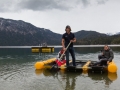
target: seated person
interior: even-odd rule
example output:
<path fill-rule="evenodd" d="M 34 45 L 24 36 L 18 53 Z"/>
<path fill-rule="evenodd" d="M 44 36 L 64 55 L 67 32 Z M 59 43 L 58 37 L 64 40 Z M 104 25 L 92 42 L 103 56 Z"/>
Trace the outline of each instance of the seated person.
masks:
<path fill-rule="evenodd" d="M 109 49 L 111 48 L 107 45 L 105 45 L 104 48 L 104 50 L 103 50 L 101 55 L 98 55 L 98 57 L 99 61 L 96 63 L 92 65 L 96 66 L 94 65 L 100 65 L 101 66 L 109 64 L 109 62 L 111 62 L 113 60 L 114 56 L 112 49 Z"/>
<path fill-rule="evenodd" d="M 63 51 L 65 50 L 61 49 L 58 54 L 57 58 L 60 59 L 61 55 L 65 52 Z M 65 53 L 61 59 L 62 60 L 60 61 L 65 60 Z"/>
<path fill-rule="evenodd" d="M 56 63 L 59 67 L 60 66 L 66 63 L 65 54 L 61 57 L 61 56 L 64 52 L 64 50 L 62 48 L 58 54 L 56 61 Z M 61 59 L 60 60 L 60 58 L 61 58 Z"/>

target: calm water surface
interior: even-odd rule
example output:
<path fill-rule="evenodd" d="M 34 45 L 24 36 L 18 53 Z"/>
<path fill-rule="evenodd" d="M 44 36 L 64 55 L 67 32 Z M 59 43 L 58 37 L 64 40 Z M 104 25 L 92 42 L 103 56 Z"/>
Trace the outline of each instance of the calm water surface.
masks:
<path fill-rule="evenodd" d="M 38 70 L 36 71 L 34 67 L 35 62 L 52 58 L 56 57 L 57 53 L 58 53 L 59 49 L 55 49 L 55 53 L 49 54 L 51 53 L 47 54 L 31 53 L 31 49 L 9 49 L 5 48 L 7 49 L 0 49 L 0 90 L 120 90 L 120 59 L 120 48 L 112 48 L 114 51 L 115 56 L 114 60 L 118 67 L 118 71 L 117 74 L 113 74 L 103 73 L 104 74 L 99 73 L 93 74 L 95 73 L 86 73 L 88 72 L 80 73 L 70 73 L 62 71 L 62 70 L 58 72 L 50 72 L 46 70 Z M 76 54 L 76 59 L 81 60 L 97 60 L 97 56 L 102 48 L 75 48 Z"/>

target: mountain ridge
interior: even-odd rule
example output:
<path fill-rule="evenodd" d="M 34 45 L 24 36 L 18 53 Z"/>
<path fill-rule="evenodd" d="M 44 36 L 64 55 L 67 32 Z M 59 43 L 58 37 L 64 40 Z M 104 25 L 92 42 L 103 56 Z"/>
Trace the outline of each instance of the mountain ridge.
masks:
<path fill-rule="evenodd" d="M 56 33 L 51 31 L 51 30 L 43 28 L 40 28 L 35 26 L 30 23 L 20 20 L 16 20 L 0 18 L 0 46 L 25 46 L 34 45 L 38 45 L 45 42 L 49 45 L 61 45 L 62 34 Z M 73 32 L 75 35 L 77 39 L 77 42 L 74 44 L 112 44 L 117 43 L 118 45 L 119 41 L 119 33 L 118 35 L 114 35 L 110 36 L 106 34 L 97 32 L 98 31 L 91 31 L 93 30 L 88 31 L 84 30 L 80 30 L 76 32 Z M 98 42 L 99 41 L 101 42 Z"/>

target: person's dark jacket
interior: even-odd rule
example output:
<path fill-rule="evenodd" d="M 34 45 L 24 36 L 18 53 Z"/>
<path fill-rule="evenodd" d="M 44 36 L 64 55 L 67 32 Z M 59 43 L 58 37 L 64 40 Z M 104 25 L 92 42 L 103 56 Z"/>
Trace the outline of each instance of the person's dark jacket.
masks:
<path fill-rule="evenodd" d="M 111 62 L 113 60 L 114 56 L 112 49 L 108 49 L 110 50 L 103 50 L 103 54 L 105 58 L 106 58 Z"/>

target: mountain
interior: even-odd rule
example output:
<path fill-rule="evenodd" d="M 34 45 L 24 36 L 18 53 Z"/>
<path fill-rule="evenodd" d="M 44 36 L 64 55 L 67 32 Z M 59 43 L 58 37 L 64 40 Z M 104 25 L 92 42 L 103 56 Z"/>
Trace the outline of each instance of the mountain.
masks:
<path fill-rule="evenodd" d="M 110 37 L 112 38 L 111 44 L 120 44 L 120 34 L 117 34 Z"/>
<path fill-rule="evenodd" d="M 61 35 L 53 32 L 47 29 L 35 27 L 35 26 L 29 23 L 25 22 L 21 20 L 16 20 L 6 19 L 0 18 L 0 45 L 3 46 L 15 46 L 13 45 L 19 46 L 24 45 L 22 46 L 27 45 L 38 45 L 44 42 L 47 42 L 49 44 L 54 44 L 52 45 L 60 44 L 61 40 Z"/>
<path fill-rule="evenodd" d="M 112 33 L 106 33 L 106 35 L 111 36 L 115 34 Z"/>
<path fill-rule="evenodd" d="M 91 33 L 91 35 L 89 32 L 90 36 L 88 36 L 78 39 L 76 43 L 74 44 L 81 45 L 90 45 L 103 44 L 120 44 L 120 34 L 114 35 L 110 35 L 112 36 L 108 35 L 95 32 L 93 32 L 94 34 Z M 87 34 L 86 33 L 86 35 L 87 35 Z M 92 35 L 93 35 L 93 36 L 92 37 Z"/>
<path fill-rule="evenodd" d="M 116 35 L 120 35 L 120 32 L 115 33 L 117 34 L 113 34 Z"/>
<path fill-rule="evenodd" d="M 82 45 L 86 45 L 95 44 L 106 44 L 99 41 L 102 41 L 97 39 L 105 38 L 110 37 L 108 35 L 94 31 L 88 31 L 82 30 L 80 31 L 79 31 L 75 33 L 77 40 L 78 41 L 74 44 Z"/>
<path fill-rule="evenodd" d="M 97 37 L 107 37 L 107 35 L 105 34 L 94 31 L 88 31 L 82 30 L 77 32 L 76 31 L 75 35 L 77 39 L 93 39 Z"/>
<path fill-rule="evenodd" d="M 61 45 L 61 41 L 62 35 L 60 34 L 55 33 L 48 29 L 42 28 L 37 27 L 27 22 L 25 22 L 21 20 L 16 20 L 0 18 L 0 46 L 23 46 L 38 45 L 45 42 L 49 45 Z M 97 32 L 95 31 L 91 31 L 81 30 L 77 32 L 74 32 L 75 35 L 77 39 L 77 42 L 74 44 L 83 45 L 100 44 L 120 44 L 120 34 L 113 35 L 109 35 L 102 33 Z"/>

